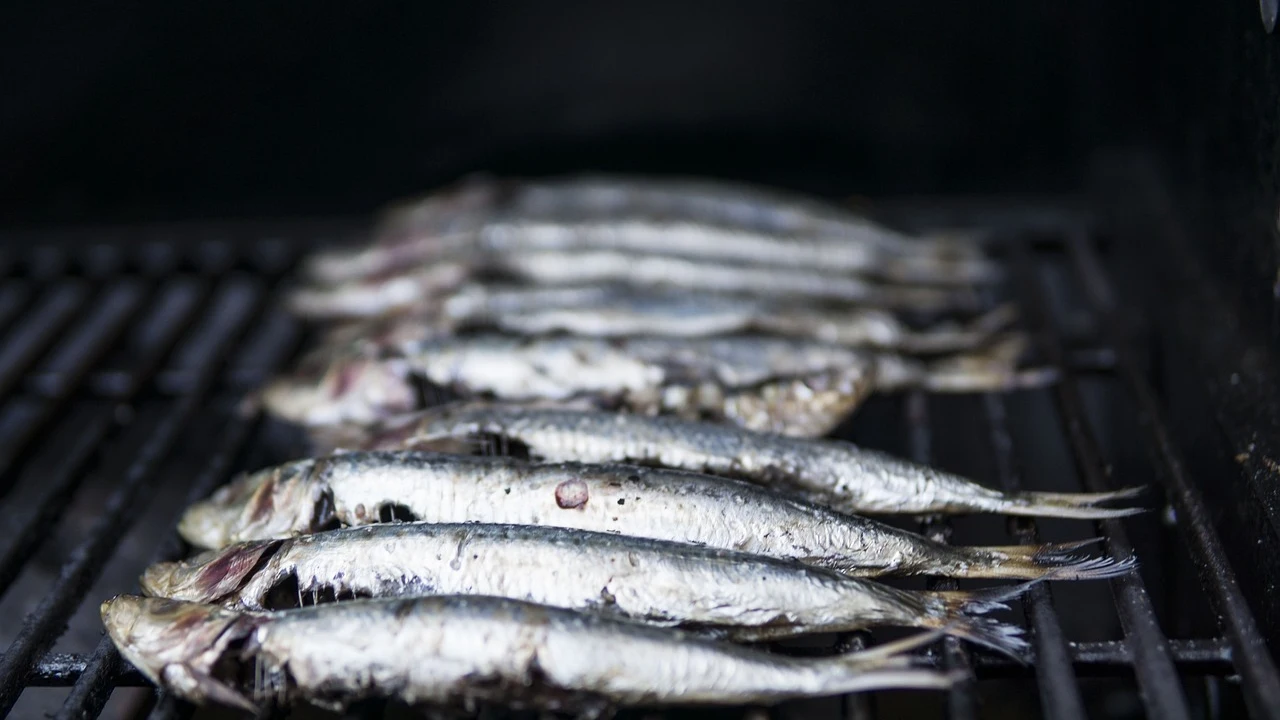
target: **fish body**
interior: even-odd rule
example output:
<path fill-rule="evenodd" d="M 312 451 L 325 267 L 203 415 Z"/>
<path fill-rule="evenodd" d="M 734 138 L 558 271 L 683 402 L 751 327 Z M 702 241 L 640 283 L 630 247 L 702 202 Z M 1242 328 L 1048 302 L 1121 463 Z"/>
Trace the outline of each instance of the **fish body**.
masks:
<path fill-rule="evenodd" d="M 1137 507 L 1105 507 L 1105 503 L 1133 497 L 1141 488 L 1104 493 L 1002 492 L 950 473 L 845 442 L 756 433 L 728 425 L 664 417 L 478 403 L 460 403 L 433 409 L 392 423 L 382 433 L 355 440 L 357 448 L 389 450 L 431 446 L 433 442 L 483 437 L 486 442 L 524 447 L 533 459 L 555 462 L 573 460 L 589 463 L 625 463 L 687 470 L 737 478 L 765 486 L 801 492 L 815 501 L 846 513 L 920 514 L 986 512 L 1016 515 L 1093 519 L 1128 516 L 1143 511 Z"/>
<path fill-rule="evenodd" d="M 590 398 L 601 407 L 618 407 L 645 414 L 669 413 L 692 418 L 723 419 L 749 429 L 803 436 L 827 434 L 873 391 L 913 387 L 952 392 L 1003 390 L 1042 385 L 1057 377 L 1051 368 L 1017 370 L 1023 338 L 1017 335 L 974 353 L 944 356 L 930 361 L 823 343 L 759 335 L 737 335 L 702 338 L 663 337 L 585 338 L 551 336 L 526 338 L 484 334 L 441 338 L 429 335 L 425 339 L 376 348 L 377 358 L 367 352 L 339 353 L 319 369 L 276 380 L 262 392 L 267 410 L 285 419 L 310 425 L 338 422 L 370 422 L 412 409 L 415 377 L 463 395 L 520 402 Z"/>
<path fill-rule="evenodd" d="M 102 604 L 103 623 L 122 655 L 157 684 L 188 701 L 228 705 L 252 712 L 304 700 L 339 712 L 363 698 L 394 699 L 412 705 L 469 705 L 478 700 L 545 710 L 599 710 L 603 706 L 768 703 L 794 698 L 889 688 L 947 688 L 953 677 L 910 667 L 910 658 L 895 656 L 932 638 L 933 634 L 849 655 L 829 658 L 791 658 L 605 618 L 500 598 L 447 596 L 347 602 L 276 613 L 244 614 L 219 607 L 164 599 L 119 596 Z"/>
<path fill-rule="evenodd" d="M 761 640 L 810 633 L 853 631 L 879 625 L 941 629 L 1016 656 L 1025 646 L 1017 628 L 966 615 L 965 611 L 983 612 L 997 606 L 986 594 L 914 592 L 786 561 L 693 545 L 549 527 L 509 525 L 398 523 L 335 530 L 291 539 L 250 542 L 203 554 L 187 561 L 155 564 L 143 575 L 142 586 L 147 595 L 224 605 L 242 610 L 275 610 L 331 599 L 425 595 L 486 595 L 606 614 L 657 625 L 695 628 L 735 639 Z M 998 599 L 1018 593 L 1018 587 Z"/>
<path fill-rule="evenodd" d="M 288 308 L 300 317 L 321 319 L 374 318 L 432 305 L 471 277 L 472 267 L 454 260 L 429 264 L 409 273 L 371 280 L 352 280 L 333 286 L 316 287 L 306 286 L 292 290 L 288 296 Z"/>
<path fill-rule="evenodd" d="M 493 267 L 498 271 L 527 282 L 545 285 L 569 285 L 599 283 L 615 283 L 640 288 L 665 288 L 734 294 L 775 300 L 841 302 L 929 312 L 976 308 L 979 300 L 975 292 L 965 287 L 947 288 L 879 283 L 861 277 L 819 270 L 735 264 L 714 260 L 696 259 L 611 250 L 583 250 L 538 250 L 494 256 Z"/>
<path fill-rule="evenodd" d="M 185 511 L 178 529 L 191 544 L 212 549 L 243 541 L 292 537 L 336 526 L 356 526 L 398 520 L 444 523 L 472 522 L 558 527 L 685 543 L 795 560 L 859 576 L 929 574 L 948 576 L 1033 579 L 1105 576 L 1129 569 L 1108 559 L 1084 559 L 1070 553 L 1080 544 L 1000 547 L 952 547 L 869 519 L 843 514 L 742 482 L 694 473 L 619 465 L 533 464 L 507 458 L 374 451 L 345 453 L 281 465 L 245 476 Z"/>
<path fill-rule="evenodd" d="M 600 251 L 683 258 L 753 267 L 772 267 L 804 272 L 865 275 L 896 282 L 949 285 L 989 282 L 999 276 L 994 263 L 979 256 L 955 257 L 931 248 L 915 248 L 914 252 L 854 242 L 844 237 L 824 237 L 786 231 L 765 232 L 718 223 L 625 216 L 591 220 L 563 221 L 539 220 L 498 220 L 483 227 L 478 233 L 481 246 L 496 254 L 535 251 L 571 252 Z"/>
<path fill-rule="evenodd" d="M 391 271 L 456 253 L 460 246 L 494 252 L 537 250 L 580 251 L 586 249 L 611 250 L 800 269 L 869 273 L 897 281 L 955 283 L 983 282 L 999 276 L 977 245 L 949 239 L 915 237 L 889 229 L 848 211 L 795 196 L 747 186 L 699 180 L 587 176 L 568 179 L 511 183 L 472 180 L 389 214 L 377 232 L 378 242 L 367 250 L 331 252 L 312 259 L 307 272 L 319 281 L 332 283 Z"/>
<path fill-rule="evenodd" d="M 753 332 L 854 347 L 865 347 L 925 354 L 975 349 L 1013 321 L 1017 313 L 1011 305 L 1000 306 L 966 323 L 943 322 L 921 330 L 912 329 L 890 311 L 866 307 L 831 307 L 771 302 L 760 299 L 695 291 L 640 290 L 614 285 L 522 286 L 470 283 L 453 292 L 412 306 L 407 313 L 379 315 L 376 320 L 339 326 L 326 334 L 321 346 L 340 347 L 362 342 L 384 346 L 423 337 L 446 336 L 460 330 L 490 327 L 518 335 L 543 335 L 561 333 L 584 337 L 662 336 L 691 337 Z M 364 313 L 354 308 L 345 317 L 360 317 Z M 321 317 L 342 317 L 345 313 L 337 313 Z"/>

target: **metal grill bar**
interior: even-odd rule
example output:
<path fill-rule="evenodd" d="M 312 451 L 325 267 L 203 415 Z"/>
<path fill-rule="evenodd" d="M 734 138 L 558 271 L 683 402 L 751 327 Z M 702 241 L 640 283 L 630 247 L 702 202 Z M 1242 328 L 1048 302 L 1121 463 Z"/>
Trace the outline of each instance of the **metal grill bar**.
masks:
<path fill-rule="evenodd" d="M 0 396 L 7 396 L 31 365 L 58 336 L 61 330 L 81 307 L 88 293 L 83 281 L 68 281 L 51 290 L 8 336 L 5 345 L 0 351 Z"/>
<path fill-rule="evenodd" d="M 1140 694 L 1152 717 L 1189 720 L 1190 712 L 1163 634 L 1160 629 L 1140 574 L 1135 572 L 1111 580 L 1120 620 L 1133 653 Z M 1113 489 L 1083 405 L 1073 372 L 1068 368 L 1062 368 L 1063 377 L 1054 390 L 1062 422 L 1075 457 L 1083 486 L 1094 493 Z M 1040 326 L 1048 326 L 1050 321 L 1044 287 L 1032 281 L 1035 270 L 1026 247 L 1019 245 L 1014 250 L 1015 263 L 1023 288 L 1026 308 Z M 1133 556 L 1133 547 L 1121 522 L 1116 519 L 1098 523 L 1106 537 L 1113 557 L 1119 559 Z M 1040 334 L 1040 343 L 1050 363 L 1061 366 L 1064 359 L 1062 349 L 1056 338 L 1049 334 Z"/>
<path fill-rule="evenodd" d="M 45 496 L 38 501 L 14 534 L 14 540 L 0 559 L 0 598 L 8 591 L 37 546 L 43 541 L 46 528 L 59 518 L 84 476 L 82 469 L 89 462 L 112 427 L 113 419 L 109 410 L 103 409 L 93 414 L 87 423 L 68 422 L 64 431 L 74 433 L 75 442 L 50 475 Z"/>
<path fill-rule="evenodd" d="M 4 594 L 42 539 L 44 528 L 61 516 L 84 477 L 81 470 L 115 424 L 114 408 L 103 406 L 87 426 L 70 431 L 76 443 L 54 472 L 43 496 L 34 506 L 14 535 L 15 540 L 0 558 L 0 597 Z M 62 388 L 57 394 L 60 400 L 68 399 L 72 388 L 79 384 L 110 343 L 124 331 L 124 319 L 114 319 L 119 310 L 115 305 L 107 304 L 108 314 L 96 314 L 85 323 L 79 336 L 64 344 L 50 364 L 61 371 L 48 374 Z M 124 401 L 131 400 L 164 354 L 168 352 L 191 316 L 192 307 L 186 312 L 169 317 L 168 329 L 136 353 L 137 361 L 123 386 L 128 391 L 117 399 Z M 22 425 L 23 431 L 18 437 L 9 437 L 0 458 L 0 475 L 36 436 L 39 429 L 63 402 L 45 402 L 43 409 Z M 135 288 L 124 297 L 129 309 L 135 308 L 137 303 L 127 299 L 139 293 Z M 59 362 L 56 357 L 73 357 L 82 353 L 88 357 Z M 105 332 L 98 329 L 99 321 L 105 321 L 109 329 Z"/>
<path fill-rule="evenodd" d="M 1116 320 L 1116 303 L 1105 273 L 1090 247 L 1087 235 L 1077 232 L 1067 236 L 1067 250 L 1088 300 L 1093 307 L 1116 354 L 1119 373 L 1138 406 L 1138 419 L 1160 479 L 1177 508 L 1179 525 L 1183 529 L 1202 576 L 1202 583 L 1220 614 L 1220 622 L 1230 641 L 1236 666 L 1243 680 L 1243 688 L 1252 713 L 1258 717 L 1280 718 L 1280 677 L 1229 563 L 1199 492 L 1186 473 L 1163 416 L 1163 412 L 1149 383 L 1137 369 L 1127 341 Z M 1177 227 L 1164 229 L 1178 233 Z"/>
<path fill-rule="evenodd" d="M 943 659 L 942 666 L 945 670 L 965 672 L 966 679 L 955 684 L 948 695 L 948 717 L 960 720 L 977 717 L 977 699 L 971 659 L 968 652 L 955 637 L 947 637 L 941 642 Z M 923 464 L 930 464 L 932 459 L 932 441 L 928 397 L 924 392 L 916 390 L 908 393 L 905 412 L 911 459 Z M 931 518 L 922 523 L 921 532 L 937 542 L 950 543 L 952 531 L 949 521 L 939 518 Z M 955 579 L 933 578 L 926 583 L 930 590 L 947 591 L 957 590 L 958 585 Z"/>
<path fill-rule="evenodd" d="M 57 720 L 70 720 L 82 716 L 86 709 L 96 716 L 108 698 L 121 664 L 119 654 L 109 638 L 105 637 L 80 675 L 57 716 Z M 218 448 L 202 463 L 205 469 L 192 484 L 185 497 L 184 506 L 195 502 L 211 493 L 228 475 L 236 458 L 244 449 L 250 439 L 259 416 L 235 414 L 223 431 Z M 295 349 L 298 337 L 291 325 L 285 332 L 274 332 L 267 335 L 271 344 L 265 349 L 262 359 L 267 366 L 276 367 Z M 151 563 L 177 559 L 181 556 L 184 544 L 175 531 L 151 559 Z"/>
<path fill-rule="evenodd" d="M 1052 719 L 1086 717 L 1078 683 L 1073 671 L 1066 641 L 1047 587 L 1043 583 L 1031 588 L 1023 602 L 1024 608 L 1034 630 L 1032 641 L 1036 652 L 1035 666 L 1043 713 Z M 984 396 L 984 405 L 990 427 L 997 478 L 1002 489 L 1013 492 L 1021 489 L 1021 481 L 1013 461 L 1013 442 L 1007 425 L 1004 399 L 994 394 Z M 1020 544 L 1032 544 L 1040 541 L 1035 523 L 1027 518 L 1009 521 L 1014 534 Z"/>
<path fill-rule="evenodd" d="M 127 516 L 142 490 L 151 483 L 156 469 L 179 436 L 179 432 L 195 414 L 215 380 L 217 367 L 230 352 L 232 344 L 261 302 L 262 293 L 257 289 L 255 301 L 245 303 L 241 312 L 221 318 L 215 341 L 211 341 L 206 362 L 201 366 L 199 383 L 192 393 L 179 399 L 155 430 L 108 500 L 99 519 L 83 542 L 73 550 L 54 585 L 40 604 L 25 620 L 21 630 L 0 661 L 0 714 L 7 714 L 21 692 L 25 675 L 34 656 L 56 638 L 56 631 L 76 609 L 106 559 L 112 552 L 129 525 Z"/>

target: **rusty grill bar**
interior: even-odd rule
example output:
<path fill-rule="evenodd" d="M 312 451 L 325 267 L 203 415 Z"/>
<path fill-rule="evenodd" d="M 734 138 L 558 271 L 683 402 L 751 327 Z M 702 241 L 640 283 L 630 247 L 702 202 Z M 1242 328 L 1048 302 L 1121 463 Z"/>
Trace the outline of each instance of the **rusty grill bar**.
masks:
<path fill-rule="evenodd" d="M 243 392 L 286 363 L 301 345 L 301 330 L 280 308 L 278 289 L 304 248 L 351 234 L 354 224 L 339 223 L 176 227 L 7 238 L 0 290 L 0 503 L 11 515 L 0 543 L 0 602 L 20 602 L 19 590 L 33 594 L 21 615 L 13 615 L 0 668 L 0 717 L 16 710 L 27 688 L 67 688 L 57 718 L 97 718 L 118 688 L 148 684 L 103 638 L 96 646 L 64 651 L 56 645 L 72 617 L 105 598 L 91 594 L 114 559 L 135 576 L 151 561 L 178 556 L 184 549 L 172 529 L 179 507 L 268 455 L 261 420 L 236 411 Z M 879 415 L 897 417 L 894 450 L 923 462 L 946 462 L 940 446 L 958 416 L 984 441 L 966 449 L 989 469 L 981 478 L 1009 488 L 1106 490 L 1133 481 L 1111 476 L 1105 443 L 1087 407 L 1084 384 L 1098 378 L 1125 392 L 1157 487 L 1146 499 L 1155 508 L 1171 505 L 1170 544 L 1183 544 L 1218 617 L 1216 634 L 1170 638 L 1155 609 L 1166 593 L 1136 574 L 1111 581 L 1111 607 L 1062 607 L 1054 583 L 1036 586 L 1020 603 L 1033 649 L 1023 664 L 948 639 L 926 653 L 926 661 L 972 675 L 936 704 L 936 712 L 951 718 L 985 718 L 987 684 L 1014 682 L 1033 689 L 1044 718 L 1086 718 L 1094 678 L 1119 683 L 1151 718 L 1227 717 L 1234 697 L 1259 718 L 1280 717 L 1280 680 L 1202 501 L 1173 444 L 1155 391 L 1140 370 L 1140 346 L 1115 319 L 1116 303 L 1096 237 L 1077 214 L 996 204 L 998 219 L 975 218 L 1007 228 L 1012 290 L 1024 306 L 1042 358 L 1064 369 L 1062 382 L 1038 393 L 1062 431 L 1053 434 L 1074 465 L 1075 487 L 1047 488 L 1026 481 L 1038 470 L 1018 458 L 1018 427 L 1032 422 L 1019 399 L 996 395 L 940 400 L 918 393 L 876 400 L 849 426 L 856 441 Z M 1121 638 L 1072 642 L 1064 620 L 1081 612 L 1118 618 Z M 1047 268 L 1062 275 L 1078 299 L 1070 310 L 1088 319 L 1084 336 L 1054 313 L 1054 296 L 1040 276 Z M 1037 542 L 1047 531 L 1031 520 L 981 519 L 1005 544 Z M 50 528 L 66 528 L 85 492 L 103 496 L 72 542 L 50 549 Z M 1121 558 L 1133 550 L 1128 521 L 1105 521 L 1096 527 L 1107 551 Z M 895 698 L 872 695 L 832 705 L 851 718 L 886 716 Z M 192 709 L 162 695 L 127 709 L 126 716 L 176 717 Z M 917 527 L 939 539 L 960 543 L 965 523 L 929 518 Z M 117 561 L 128 535 L 141 532 L 152 538 L 149 551 Z M 40 557 L 53 557 L 54 568 L 31 589 L 21 584 Z M 160 490 L 176 482 L 180 491 L 165 506 L 148 511 Z M 1176 571 L 1169 559 L 1139 552 L 1139 562 Z M 839 639 L 844 647 L 875 640 L 874 632 Z M 140 525 L 150 512 L 168 523 L 149 529 Z M 954 589 L 955 581 L 933 581 L 929 587 Z M 121 458 L 111 450 L 137 446 Z"/>

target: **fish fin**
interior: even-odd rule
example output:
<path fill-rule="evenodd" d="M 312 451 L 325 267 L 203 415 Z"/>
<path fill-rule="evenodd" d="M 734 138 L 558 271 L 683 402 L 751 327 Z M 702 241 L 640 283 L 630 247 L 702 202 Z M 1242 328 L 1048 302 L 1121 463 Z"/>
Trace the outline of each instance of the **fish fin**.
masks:
<path fill-rule="evenodd" d="M 161 684 L 187 699 L 198 701 L 208 701 L 239 709 L 257 716 L 261 710 L 250 698 L 238 690 L 209 674 L 199 671 L 184 663 L 170 663 L 161 670 Z"/>
<path fill-rule="evenodd" d="M 1047 366 L 1019 369 L 1017 365 L 1027 346 L 1028 338 L 1024 333 L 1011 333 L 980 351 L 947 357 L 930 363 L 919 369 L 915 384 L 923 389 L 938 392 L 970 392 L 1003 391 L 1041 387 L 1057 381 L 1060 376 L 1059 369 Z"/>
<path fill-rule="evenodd" d="M 907 333 L 901 343 L 901 349 L 908 352 L 925 354 L 968 350 L 980 346 L 989 340 L 992 336 L 1011 325 L 1018 319 L 1019 311 L 1015 303 L 1007 303 L 997 307 L 962 325 L 946 323 Z"/>
<path fill-rule="evenodd" d="M 1146 507 L 1098 507 L 1104 503 L 1134 498 L 1146 490 L 1140 486 L 1099 493 L 1057 493 L 1030 491 L 1014 493 L 1008 496 L 1008 503 L 997 511 L 1007 515 L 1063 518 L 1074 519 L 1100 519 L 1126 517 L 1146 512 Z"/>
<path fill-rule="evenodd" d="M 877 668 L 873 667 L 853 673 L 844 673 L 839 677 L 828 682 L 821 688 L 821 694 L 834 695 L 850 693 L 895 689 L 930 690 L 946 690 L 968 678 L 968 674 L 962 671 L 955 671 L 944 673 L 932 670 L 908 668 Z"/>
<path fill-rule="evenodd" d="M 883 644 L 839 656 L 842 661 L 857 665 L 870 664 L 878 666 L 885 662 L 900 658 L 904 653 L 926 646 L 940 639 L 951 632 L 955 627 L 951 624 L 945 624 L 939 627 L 934 628 Z M 909 662 L 909 657 L 900 659 Z"/>
<path fill-rule="evenodd" d="M 1081 547 L 1099 541 L 1091 539 L 1077 542 L 1008 546 L 955 547 L 953 566 L 940 568 L 937 574 L 955 577 L 1028 579 L 1033 580 L 1070 580 L 1107 579 L 1128 573 L 1136 567 L 1136 559 L 1132 557 L 1121 559 L 1105 556 L 1090 556 L 1076 553 Z"/>
<path fill-rule="evenodd" d="M 1009 609 L 1008 602 L 1025 594 L 1029 589 L 1042 581 L 1038 579 L 1012 585 L 970 590 L 942 591 L 930 591 L 929 594 L 942 599 L 951 611 L 968 614 L 984 614 Z"/>
<path fill-rule="evenodd" d="M 952 591 L 931 593 L 942 607 L 932 606 L 921 618 L 925 626 L 943 629 L 949 634 L 1004 654 L 1021 663 L 1026 663 L 1027 642 L 1023 637 L 1024 632 L 1022 628 L 991 618 L 973 616 L 1008 608 L 1006 601 L 1021 594 L 1038 581 L 1033 581 L 1014 586 L 972 591 Z"/>

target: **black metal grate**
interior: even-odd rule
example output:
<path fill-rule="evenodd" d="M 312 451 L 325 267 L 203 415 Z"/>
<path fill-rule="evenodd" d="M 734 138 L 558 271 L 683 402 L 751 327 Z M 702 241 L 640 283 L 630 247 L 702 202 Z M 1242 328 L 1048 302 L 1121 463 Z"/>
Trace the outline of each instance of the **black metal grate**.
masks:
<path fill-rule="evenodd" d="M 237 413 L 239 398 L 298 351 L 302 333 L 277 302 L 280 284 L 305 247 L 351 234 L 354 224 L 148 228 L 57 236 L 38 234 L 8 238 L 0 267 L 0 484 L 0 612 L 14 620 L 0 624 L 0 716 L 54 712 L 58 718 L 182 716 L 192 708 L 159 694 L 118 690 L 147 684 L 97 631 L 96 605 L 109 594 L 130 590 L 143 566 L 184 551 L 172 528 L 180 507 L 270 453 L 260 420 Z M 927 656 L 941 666 L 964 669 L 974 677 L 944 696 L 885 693 L 775 711 L 781 717 L 816 710 L 856 718 L 899 715 L 904 707 L 931 716 L 1079 718 L 1088 716 L 1231 717 L 1248 708 L 1255 717 L 1280 717 L 1280 680 L 1194 484 L 1173 446 L 1129 310 L 1117 307 L 1096 241 L 1084 216 L 1065 205 L 992 205 L 912 208 L 910 214 L 951 225 L 967 220 L 1010 228 L 1007 246 L 1015 293 L 1027 310 L 1042 358 L 1065 369 L 1062 383 L 1035 393 L 943 398 L 916 393 L 874 400 L 843 430 L 854 438 L 1014 488 L 1100 490 L 1144 481 L 1157 484 L 1149 502 L 1166 508 L 1139 519 L 1098 523 L 1096 531 L 1115 557 L 1137 551 L 1144 570 L 1089 591 L 1052 583 L 1035 587 L 1021 604 L 1034 649 L 1024 665 L 946 640 Z M 924 521 L 923 531 L 950 542 L 1027 543 L 1083 527 L 990 518 Z M 1183 587 L 1201 588 L 1213 609 L 1182 598 Z M 840 640 L 854 646 L 875 637 L 860 633 Z M 1099 412 L 1099 402 L 1116 404 L 1123 412 Z M 1191 568 L 1200 580 L 1185 586 Z"/>

